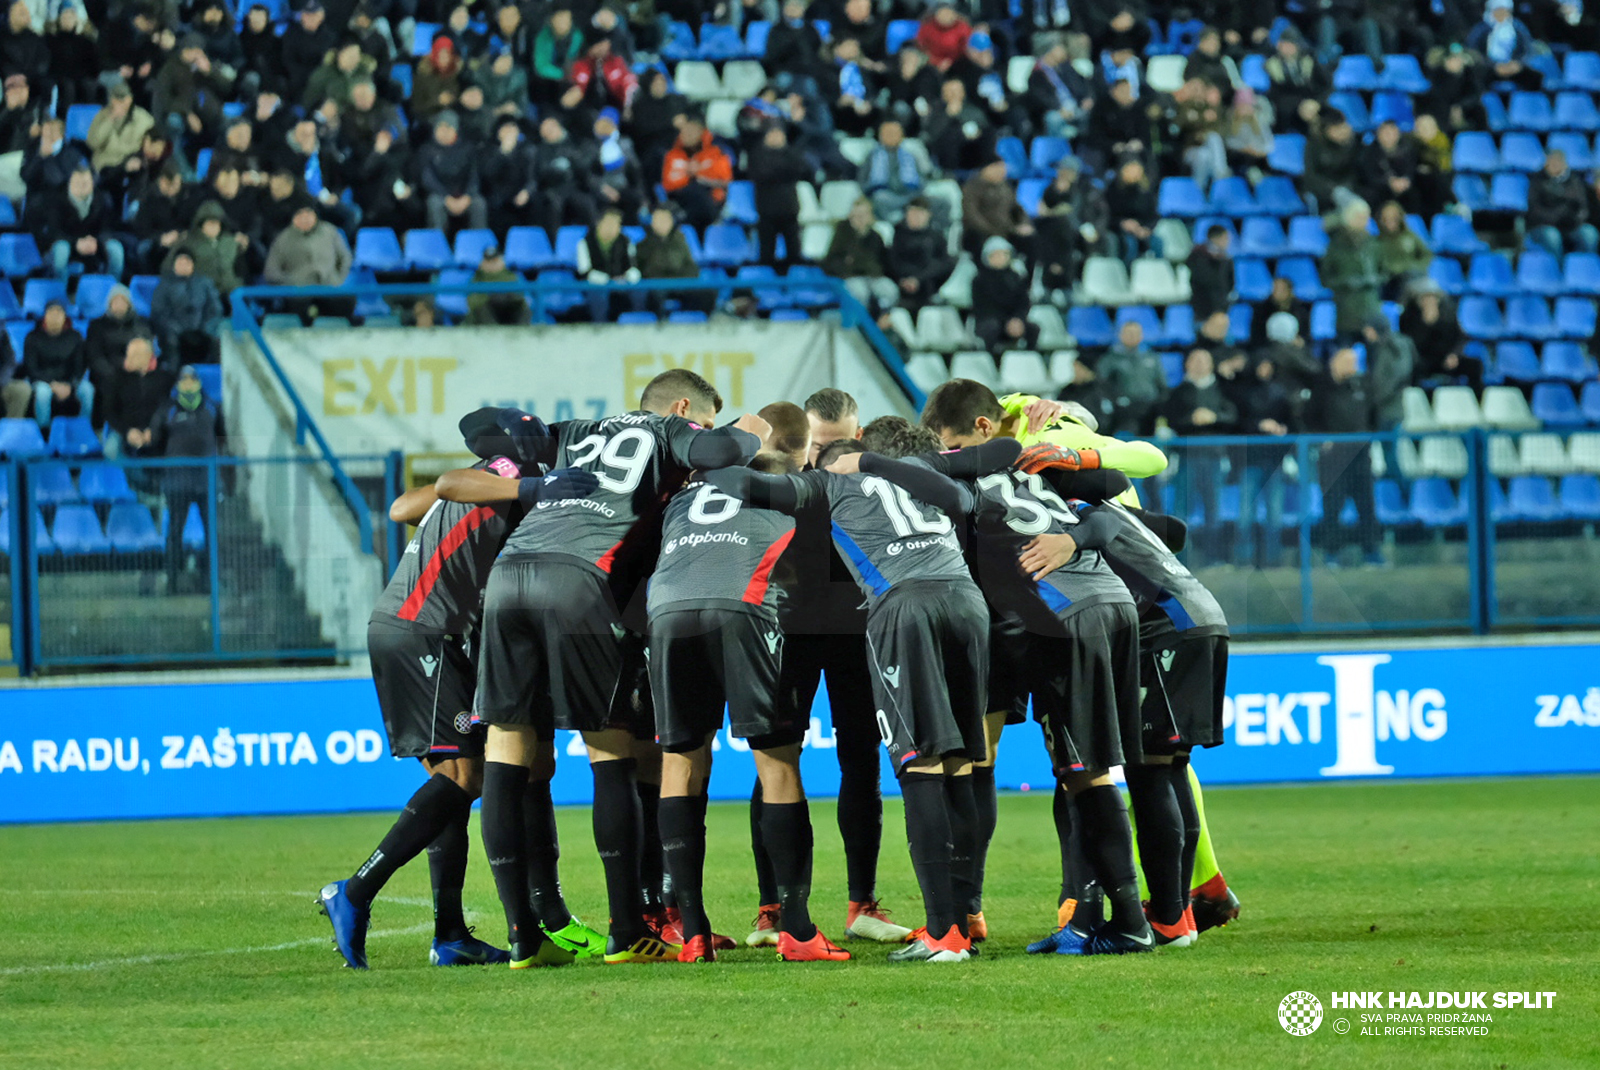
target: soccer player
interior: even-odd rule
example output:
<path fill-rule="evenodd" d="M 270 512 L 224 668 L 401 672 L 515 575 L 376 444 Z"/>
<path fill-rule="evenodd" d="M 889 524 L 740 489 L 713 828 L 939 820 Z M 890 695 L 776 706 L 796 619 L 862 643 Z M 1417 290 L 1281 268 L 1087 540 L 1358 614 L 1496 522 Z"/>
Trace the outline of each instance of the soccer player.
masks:
<path fill-rule="evenodd" d="M 481 596 L 492 562 L 526 509 L 517 499 L 476 507 L 440 500 L 432 484 L 409 491 L 391 504 L 390 519 L 418 525 L 369 621 L 368 642 L 373 675 L 392 755 L 418 758 L 429 776 L 376 849 L 351 877 L 323 887 L 318 902 L 333 926 L 336 945 L 350 968 L 367 969 L 365 945 L 372 901 L 390 877 L 425 848 L 429 855 L 436 928 L 429 962 L 441 966 L 507 962 L 508 953 L 473 937 L 464 920 L 461 897 L 468 856 L 468 818 L 483 781 L 483 734 L 472 718 Z M 520 467 L 503 454 L 511 447 L 501 423 L 516 417 L 515 410 L 481 409 L 460 421 L 466 446 L 483 459 L 473 468 L 517 481 Z M 596 482 L 589 473 L 569 472 L 530 480 L 527 501 L 587 492 Z"/>
<path fill-rule="evenodd" d="M 650 671 L 663 755 L 661 836 L 682 919 L 684 939 L 680 962 L 710 962 L 716 959 L 711 930 L 702 904 L 706 843 L 704 791 L 711 765 L 711 742 L 727 709 L 733 735 L 748 741 L 763 789 L 762 832 L 782 910 L 776 955 L 783 961 L 846 961 L 850 955 L 830 942 L 811 921 L 808 906 L 812 860 L 812 828 L 799 770 L 800 749 L 810 717 L 781 707 L 777 700 L 783 638 L 776 609 L 782 590 L 774 580 L 774 567 L 794 536 L 794 521 L 781 513 L 743 507 L 741 502 L 698 480 L 677 493 L 667 508 L 660 562 L 649 587 Z M 789 455 L 764 451 L 750 463 L 753 470 L 771 474 L 797 474 L 799 467 Z"/>
<path fill-rule="evenodd" d="M 854 471 L 814 470 L 798 476 L 761 474 L 742 467 L 709 473 L 708 482 L 739 500 L 799 517 L 813 509 L 828 518 L 834 540 L 868 602 L 866 634 L 876 721 L 902 788 L 912 858 L 928 919 L 905 946 L 889 954 L 891 961 L 960 962 L 972 957 L 964 907 L 958 907 L 952 859 L 970 856 L 975 821 L 970 791 L 970 760 L 982 750 L 981 726 L 986 672 L 987 611 L 970 577 L 949 517 L 916 501 L 882 478 Z M 910 434 L 894 446 L 900 455 L 928 450 L 929 440 Z M 825 451 L 842 457 L 839 468 L 852 468 L 859 445 Z"/>
<path fill-rule="evenodd" d="M 1098 552 L 1114 534 L 1118 518 L 1104 512 L 1086 522 L 1035 473 L 1010 469 L 1021 448 L 1014 440 L 999 439 L 958 453 L 922 456 L 918 465 L 896 464 L 868 455 L 861 465 L 971 525 L 976 580 L 998 616 L 1017 622 L 1018 665 L 1026 666 L 1036 717 L 1043 726 L 1057 777 L 1071 800 L 1089 864 L 1112 901 L 1110 922 L 1070 944 L 1060 940 L 1055 950 L 1063 954 L 1117 954 L 1152 950 L 1156 943 L 1140 904 L 1131 830 L 1121 795 L 1111 782 L 1109 769 L 1139 755 L 1137 619 L 1131 594 Z M 1078 455 L 1052 447 L 1053 463 L 1080 465 Z M 950 403 L 934 394 L 929 407 Z"/>
<path fill-rule="evenodd" d="M 778 699 L 785 715 L 807 720 L 825 673 L 840 777 L 836 816 L 845 851 L 848 895 L 844 935 L 849 939 L 904 944 L 912 930 L 893 922 L 877 898 L 876 881 L 882 834 L 879 740 L 865 640 L 866 615 L 859 590 L 834 546 L 825 514 L 814 510 L 799 516 L 793 542 L 778 565 L 790 594 L 779 607 L 785 641 Z M 816 459 L 819 438 L 825 446 L 858 440 L 862 433 L 853 397 L 831 387 L 809 396 L 804 409 L 780 402 L 760 411 L 775 429 L 767 447 L 791 452 L 799 443 L 802 423 L 809 439 L 808 451 L 795 457 L 803 465 Z M 751 946 L 775 946 L 779 940 L 781 904 L 762 833 L 763 788 L 759 780 L 751 799 L 751 835 L 760 899 L 757 918 L 746 942 Z"/>
<path fill-rule="evenodd" d="M 723 401 L 708 381 L 686 369 L 673 369 L 647 383 L 637 411 L 600 420 L 570 420 L 518 438 L 518 460 L 594 473 L 598 485 L 592 493 L 543 502 L 512 532 L 486 586 L 478 711 L 488 724 L 482 833 L 511 933 L 513 968 L 560 963 L 572 951 L 594 952 L 587 935 L 561 939 L 565 918 L 540 916 L 528 894 L 530 871 L 535 887 L 556 887 L 553 821 L 528 819 L 521 804 L 531 769 L 549 753 L 556 728 L 581 732 L 594 776 L 593 834 L 605 869 L 610 923 L 603 956 L 607 964 L 674 961 L 680 949 L 652 935 L 644 918 L 641 869 L 642 817 L 636 774 L 635 743 L 654 734 L 613 697 L 619 681 L 621 613 L 657 555 L 663 502 L 693 471 L 747 463 L 769 428 L 751 414 L 729 427 L 710 431 Z M 476 479 L 441 496 L 482 502 L 516 497 L 518 484 L 486 473 L 471 473 Z"/>

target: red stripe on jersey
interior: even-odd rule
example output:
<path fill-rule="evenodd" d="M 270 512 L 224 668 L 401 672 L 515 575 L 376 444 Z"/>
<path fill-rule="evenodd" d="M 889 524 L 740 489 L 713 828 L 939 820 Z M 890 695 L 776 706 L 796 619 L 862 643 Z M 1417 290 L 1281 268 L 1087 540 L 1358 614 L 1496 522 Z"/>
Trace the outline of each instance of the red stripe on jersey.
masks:
<path fill-rule="evenodd" d="M 609 549 L 596 563 L 596 567 L 605 573 L 609 575 L 614 564 L 617 553 L 622 547 L 625 540 L 622 540 Z"/>
<path fill-rule="evenodd" d="M 761 604 L 769 586 L 771 574 L 778 559 L 791 542 L 795 529 L 790 529 L 770 546 L 763 555 L 741 599 L 744 603 Z"/>
<path fill-rule="evenodd" d="M 469 512 L 447 532 L 421 574 L 417 583 L 397 614 L 400 619 L 415 621 L 436 583 L 445 563 L 465 542 L 470 535 L 494 514 L 494 508 L 487 506 L 481 506 Z"/>

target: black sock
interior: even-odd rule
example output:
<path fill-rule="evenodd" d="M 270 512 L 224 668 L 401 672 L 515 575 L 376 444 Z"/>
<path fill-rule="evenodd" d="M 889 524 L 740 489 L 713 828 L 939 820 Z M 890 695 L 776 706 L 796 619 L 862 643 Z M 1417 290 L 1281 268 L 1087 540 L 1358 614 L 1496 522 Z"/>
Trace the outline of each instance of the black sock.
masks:
<path fill-rule="evenodd" d="M 880 767 L 876 744 L 868 754 L 847 756 L 841 755 L 841 779 L 837 804 L 837 822 L 845 850 L 849 899 L 855 903 L 876 900 L 876 874 L 881 847 L 883 806 L 879 781 Z"/>
<path fill-rule="evenodd" d="M 452 823 L 462 820 L 471 807 L 471 799 L 455 782 L 442 774 L 434 774 L 413 795 L 378 847 L 347 881 L 346 893 L 353 902 L 366 907 L 396 871 L 427 848 Z"/>
<path fill-rule="evenodd" d="M 448 826 L 427 848 L 434 909 L 435 939 L 446 942 L 462 940 L 469 936 L 462 905 L 462 892 L 468 861 L 468 825 L 470 814 L 470 802 L 457 821 Z"/>
<path fill-rule="evenodd" d="M 763 833 L 771 860 L 779 902 L 782 907 L 780 930 L 803 942 L 815 936 L 816 929 L 810 917 L 808 904 L 814 841 L 807 800 L 796 803 L 786 804 L 765 803 L 763 807 Z"/>
<path fill-rule="evenodd" d="M 927 930 L 933 940 L 941 939 L 957 921 L 958 912 L 952 882 L 951 822 L 942 775 L 908 773 L 900 776 L 911 859 L 924 899 Z"/>
<path fill-rule="evenodd" d="M 559 845 L 555 814 L 549 781 L 541 778 L 530 778 L 523 799 L 524 826 L 528 848 L 528 894 L 540 924 L 549 932 L 557 932 L 572 921 L 572 916 L 565 902 L 559 878 Z"/>
<path fill-rule="evenodd" d="M 1075 902 L 1074 911 L 1066 921 L 1081 931 L 1089 932 L 1103 924 L 1103 894 L 1084 853 L 1079 821 L 1076 820 L 1075 807 L 1065 788 L 1058 781 L 1053 800 L 1053 810 L 1062 860 L 1062 884 L 1058 906 L 1070 899 Z"/>
<path fill-rule="evenodd" d="M 971 775 L 945 777 L 945 794 L 951 829 L 952 888 L 956 907 L 956 922 L 964 937 L 969 935 L 967 920 L 973 903 L 981 903 L 981 888 L 976 875 L 976 862 L 978 831 L 978 815 Z"/>
<path fill-rule="evenodd" d="M 752 851 L 758 887 L 759 905 L 768 906 L 779 902 L 778 894 L 771 856 L 766 846 L 764 828 L 764 795 L 761 783 L 758 779 L 752 791 L 750 807 L 750 830 Z"/>
<path fill-rule="evenodd" d="M 1085 855 L 1111 906 L 1110 924 L 1118 931 L 1133 934 L 1145 932 L 1146 924 L 1141 905 L 1133 855 L 1132 833 L 1121 792 L 1113 785 L 1101 785 L 1076 793 L 1073 798 Z"/>
<path fill-rule="evenodd" d="M 610 934 L 620 947 L 630 946 L 645 935 L 640 875 L 640 855 L 642 844 L 640 801 L 635 785 L 636 761 L 629 758 L 593 763 L 592 768 L 594 783 L 593 826 L 595 842 L 605 870 L 610 918 Z"/>
<path fill-rule="evenodd" d="M 1184 843 L 1183 819 L 1173 790 L 1168 766 L 1130 764 L 1124 768 L 1137 825 L 1139 857 L 1149 891 L 1150 915 L 1163 925 L 1173 925 L 1181 921 L 1187 893 L 1181 882 L 1181 859 Z"/>
<path fill-rule="evenodd" d="M 968 908 L 968 914 L 978 914 L 982 912 L 982 898 L 987 856 L 997 825 L 997 811 L 998 801 L 994 767 L 974 765 L 971 777 L 976 809 L 977 821 L 973 873 L 976 889 Z"/>
<path fill-rule="evenodd" d="M 1184 843 L 1181 859 L 1180 886 L 1185 906 L 1189 905 L 1189 895 L 1193 882 L 1196 855 L 1200 834 L 1200 818 L 1189 777 L 1190 758 L 1186 755 L 1179 755 L 1168 768 L 1179 811 L 1182 817 L 1184 832 Z"/>
<path fill-rule="evenodd" d="M 660 784 L 638 781 L 636 787 L 640 802 L 642 839 L 641 862 L 641 893 L 646 911 L 659 911 L 664 905 L 662 896 L 666 872 L 662 856 L 662 835 L 659 824 L 658 812 L 661 796 Z"/>
<path fill-rule="evenodd" d="M 528 770 L 523 766 L 487 761 L 485 766 L 481 829 L 485 853 L 506 916 L 509 942 L 523 944 L 530 950 L 540 942 L 539 920 L 530 903 L 528 845 L 523 802 L 528 786 Z"/>
<path fill-rule="evenodd" d="M 1072 847 L 1074 835 L 1074 809 L 1070 796 L 1059 780 L 1056 785 L 1052 801 L 1052 814 L 1058 837 L 1062 874 L 1058 906 L 1070 899 L 1082 901 L 1082 872 L 1074 866 Z"/>
<path fill-rule="evenodd" d="M 666 871 L 671 875 L 678 899 L 685 939 L 711 935 L 710 924 L 703 907 L 704 864 L 706 852 L 706 835 L 703 809 L 697 796 L 659 798 L 659 834 Z"/>

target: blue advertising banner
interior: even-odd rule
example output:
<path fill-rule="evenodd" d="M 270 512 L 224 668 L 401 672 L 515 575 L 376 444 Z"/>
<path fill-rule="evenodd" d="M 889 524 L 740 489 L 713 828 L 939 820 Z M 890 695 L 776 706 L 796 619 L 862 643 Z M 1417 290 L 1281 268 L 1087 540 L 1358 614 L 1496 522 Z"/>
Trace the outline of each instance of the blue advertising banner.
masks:
<path fill-rule="evenodd" d="M 394 809 L 408 797 L 423 776 L 416 762 L 389 758 L 371 681 L 356 678 L 5 689 L 0 696 L 0 822 L 21 822 Z M 1227 744 L 1196 756 L 1196 767 L 1206 784 L 1600 771 L 1600 646 L 1543 646 L 1312 653 L 1236 652 L 1230 667 L 1225 717 Z M 1002 748 L 996 777 L 1003 789 L 1048 790 L 1052 779 L 1036 727 L 1010 729 Z M 836 793 L 839 778 L 825 696 L 820 694 L 802 764 L 809 793 L 820 798 Z M 748 748 L 723 732 L 717 740 L 711 793 L 718 799 L 747 798 L 755 776 Z M 553 793 L 558 804 L 587 804 L 592 788 L 580 738 L 562 732 Z M 897 790 L 885 763 L 884 791 Z"/>

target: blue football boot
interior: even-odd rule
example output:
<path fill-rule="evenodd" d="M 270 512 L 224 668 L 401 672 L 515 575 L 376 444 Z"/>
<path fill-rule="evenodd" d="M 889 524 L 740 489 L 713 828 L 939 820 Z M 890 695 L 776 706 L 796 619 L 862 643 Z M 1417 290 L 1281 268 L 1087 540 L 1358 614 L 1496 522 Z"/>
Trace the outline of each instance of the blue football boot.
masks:
<path fill-rule="evenodd" d="M 482 965 L 510 963 L 510 953 L 476 938 L 469 929 L 469 935 L 461 940 L 447 942 L 434 939 L 429 955 L 430 964 L 437 966 Z"/>
<path fill-rule="evenodd" d="M 368 969 L 365 941 L 370 923 L 370 908 L 358 906 L 350 900 L 346 893 L 346 881 L 340 880 L 324 886 L 319 895 L 318 903 L 322 913 L 330 920 L 334 933 L 334 943 L 350 968 Z"/>

